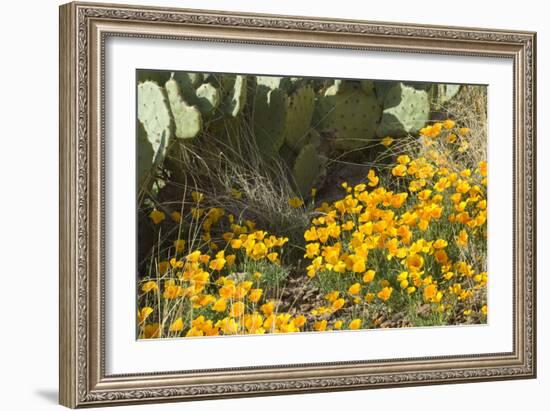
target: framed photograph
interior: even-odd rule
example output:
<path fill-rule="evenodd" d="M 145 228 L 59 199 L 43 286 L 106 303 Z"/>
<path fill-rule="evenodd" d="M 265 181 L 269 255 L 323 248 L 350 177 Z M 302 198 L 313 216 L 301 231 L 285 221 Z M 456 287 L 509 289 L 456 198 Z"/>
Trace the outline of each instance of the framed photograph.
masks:
<path fill-rule="evenodd" d="M 531 32 L 432 26 L 83 3 L 70 3 L 60 7 L 60 404 L 70 407 L 203 399 L 527 378 L 536 376 L 535 220 L 536 36 Z"/>

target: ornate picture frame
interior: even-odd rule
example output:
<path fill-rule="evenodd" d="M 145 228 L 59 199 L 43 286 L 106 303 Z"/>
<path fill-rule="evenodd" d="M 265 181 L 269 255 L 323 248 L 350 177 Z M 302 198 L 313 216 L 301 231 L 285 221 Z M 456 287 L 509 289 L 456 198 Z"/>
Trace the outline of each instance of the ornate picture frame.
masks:
<path fill-rule="evenodd" d="M 70 3 L 60 7 L 60 368 L 60 403 L 70 408 L 137 403 L 299 393 L 529 378 L 536 378 L 536 33 L 526 32 L 325 19 L 86 3 Z M 214 42 L 384 51 L 441 55 L 495 57 L 513 61 L 513 117 L 513 215 L 514 257 L 513 294 L 513 351 L 468 355 L 284 365 L 259 367 L 211 369 L 188 372 L 156 372 L 128 375 L 107 375 L 105 369 L 105 207 L 110 207 L 105 202 L 105 40 L 112 37 L 210 41 Z"/>

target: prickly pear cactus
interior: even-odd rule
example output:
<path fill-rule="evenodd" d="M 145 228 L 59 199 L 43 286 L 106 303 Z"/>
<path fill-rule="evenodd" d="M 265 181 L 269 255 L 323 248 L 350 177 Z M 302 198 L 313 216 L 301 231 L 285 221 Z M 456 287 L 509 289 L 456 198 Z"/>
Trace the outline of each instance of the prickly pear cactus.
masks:
<path fill-rule="evenodd" d="M 195 106 L 201 113 L 207 117 L 216 111 L 222 100 L 222 96 L 218 86 L 217 78 L 214 74 L 200 73 L 176 72 L 172 74 L 171 79 L 175 80 L 179 88 L 182 100 L 189 106 Z"/>
<path fill-rule="evenodd" d="M 296 92 L 289 96 L 288 103 L 287 113 L 284 132 L 285 136 L 285 141 L 287 145 L 295 150 L 299 150 L 305 143 L 311 124 L 312 117 L 315 106 L 315 94 L 311 86 L 303 86 L 296 90 Z"/>
<path fill-rule="evenodd" d="M 320 172 L 321 164 L 316 147 L 312 144 L 306 144 L 300 151 L 295 160 L 292 170 L 293 177 L 298 190 L 303 197 L 307 197 L 309 195 L 310 191 L 318 177 Z"/>
<path fill-rule="evenodd" d="M 231 91 L 226 97 L 224 104 L 224 112 L 232 117 L 237 117 L 242 111 L 246 103 L 247 95 L 247 81 L 246 76 L 242 75 L 236 75 L 231 87 Z"/>
<path fill-rule="evenodd" d="M 437 84 L 437 101 L 439 104 L 443 104 L 449 101 L 457 95 L 460 90 L 461 86 L 453 84 Z"/>
<path fill-rule="evenodd" d="M 367 94 L 370 94 L 374 92 L 374 82 L 371 80 L 361 80 L 360 82 L 362 90 Z"/>
<path fill-rule="evenodd" d="M 258 86 L 256 88 L 252 117 L 253 129 L 257 145 L 260 150 L 264 155 L 269 156 L 277 152 L 282 145 L 285 139 L 285 125 L 287 114 L 287 110 L 288 98 L 285 92 L 277 88 L 271 89 L 266 86 Z"/>
<path fill-rule="evenodd" d="M 334 85 L 328 88 L 319 100 L 316 116 L 319 131 L 332 133 L 335 139 L 334 141 L 336 148 L 347 150 L 362 147 L 371 143 L 376 131 L 381 112 L 381 108 L 373 91 L 366 93 L 360 82 L 336 81 Z"/>
<path fill-rule="evenodd" d="M 425 125 L 429 118 L 430 109 L 429 94 L 426 90 L 401 83 L 395 83 L 388 89 L 383 101 L 384 108 L 381 120 L 376 132 L 379 137 L 389 136 L 400 136 L 417 133 L 419 129 Z"/>
<path fill-rule="evenodd" d="M 167 92 L 171 110 L 174 119 L 175 127 L 175 136 L 178 138 L 185 139 L 194 138 L 201 131 L 202 125 L 202 119 L 201 112 L 194 106 L 188 105 L 182 96 L 182 93 L 178 82 L 173 78 L 166 82 L 165 88 Z"/>
<path fill-rule="evenodd" d="M 170 139 L 172 129 L 172 125 L 169 106 L 164 89 L 155 82 L 151 81 L 147 81 L 138 84 L 137 93 L 138 119 L 142 124 L 147 136 L 147 139 L 153 150 L 155 157 L 164 158 L 165 151 Z"/>
<path fill-rule="evenodd" d="M 219 106 L 221 98 L 219 90 L 210 83 L 204 83 L 196 89 L 197 104 L 199 109 L 203 113 L 209 113 L 216 109 Z"/>
<path fill-rule="evenodd" d="M 151 171 L 155 164 L 155 157 L 153 148 L 150 141 L 148 139 L 148 135 L 142 122 L 138 120 L 137 123 L 137 173 L 138 187 L 141 188 L 147 184 L 151 173 Z"/>
<path fill-rule="evenodd" d="M 377 80 L 379 81 L 373 81 L 375 94 L 376 94 L 378 102 L 383 106 L 384 101 L 386 96 L 388 92 L 395 83 L 392 81 Z"/>
<path fill-rule="evenodd" d="M 189 90 L 197 88 L 204 80 L 204 73 L 188 72 L 172 72 L 171 77 L 179 83 L 182 89 L 184 89 L 184 94 Z"/>
<path fill-rule="evenodd" d="M 137 79 L 138 83 L 142 83 L 148 81 L 153 81 L 160 85 L 164 84 L 170 77 L 170 72 L 165 71 L 161 70 L 137 70 Z"/>
<path fill-rule="evenodd" d="M 306 135 L 304 141 L 305 144 L 313 144 L 318 149 L 321 145 L 321 136 L 315 129 L 311 128 L 310 129 Z"/>
<path fill-rule="evenodd" d="M 335 79 L 330 87 L 328 87 L 327 92 L 326 90 L 325 95 L 335 95 L 337 94 L 344 89 L 344 80 L 339 79 Z"/>
<path fill-rule="evenodd" d="M 287 77 L 265 76 L 256 76 L 256 83 L 258 87 L 263 86 L 267 87 L 271 89 L 284 89 L 290 85 L 291 79 Z"/>

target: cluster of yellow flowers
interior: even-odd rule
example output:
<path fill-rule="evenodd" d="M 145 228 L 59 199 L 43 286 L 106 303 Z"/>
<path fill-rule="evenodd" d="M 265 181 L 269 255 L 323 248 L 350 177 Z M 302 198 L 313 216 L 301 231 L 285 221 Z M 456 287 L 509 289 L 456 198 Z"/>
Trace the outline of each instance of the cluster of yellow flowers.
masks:
<path fill-rule="evenodd" d="M 140 286 L 142 306 L 138 310 L 139 338 L 157 338 L 169 336 L 201 336 L 299 332 L 306 322 L 305 316 L 277 312 L 278 300 L 266 299 L 261 284 L 263 274 L 258 271 L 238 271 L 237 266 L 244 269 L 257 267 L 261 264 L 266 267 L 279 265 L 282 248 L 288 242 L 288 238 L 271 235 L 264 231 L 255 229 L 255 224 L 249 220 L 237 225 L 234 215 L 228 214 L 226 224 L 230 229 L 222 234 L 223 249 L 218 251 L 220 244 L 212 240 L 210 233 L 213 226 L 220 222 L 225 213 L 221 208 L 201 209 L 194 207 L 195 218 L 203 217 L 201 238 L 213 255 L 196 250 L 190 250 L 185 254 L 185 240 L 174 240 L 172 258 L 158 263 L 155 272 L 157 277 L 144 279 Z M 160 211 L 154 210 L 149 216 L 156 225 L 165 219 L 157 219 Z M 151 315 L 156 316 L 157 322 L 146 322 Z M 196 202 L 202 201 L 203 196 L 194 195 Z M 176 218 L 172 218 L 176 222 L 180 221 Z"/>
<path fill-rule="evenodd" d="M 344 197 L 330 204 L 324 203 L 316 210 L 318 215 L 303 236 L 307 242 L 304 256 L 311 261 L 306 275 L 335 288 L 325 296 L 327 304 L 313 309 L 312 314 L 320 318 L 332 318 L 334 330 L 342 327 L 339 313 L 347 307 L 350 313 L 361 313 L 365 317 L 384 308 L 379 305 L 407 304 L 418 307 L 422 304 L 429 304 L 434 312 L 451 316 L 472 316 L 476 311 L 483 316 L 488 312 L 484 302 L 487 280 L 484 258 L 471 258 L 476 248 L 485 249 L 487 212 L 486 188 L 487 182 L 487 163 L 483 160 L 474 171 L 467 168 L 455 172 L 456 164 L 451 164 L 452 159 L 439 152 L 428 151 L 427 156 L 412 159 L 406 154 L 399 155 L 391 169 L 393 187 L 407 187 L 406 191 L 394 192 L 380 185 L 380 178 L 373 169 L 369 171 L 366 181 L 353 187 L 343 182 Z M 423 137 L 434 139 L 442 136 L 442 130 L 451 130 L 456 126 L 451 120 L 425 127 L 420 131 Z M 365 318 L 355 318 L 355 324 L 365 324 Z M 461 135 L 467 134 L 468 130 L 462 128 L 457 132 Z"/>
<path fill-rule="evenodd" d="M 164 280 L 164 292 L 161 297 L 167 300 L 179 300 L 172 304 L 170 309 L 180 313 L 185 306 L 188 310 L 187 317 L 184 312 L 180 315 L 175 314 L 171 320 L 167 331 L 169 336 L 178 336 L 183 334 L 187 337 L 244 334 L 284 333 L 300 331 L 306 322 L 304 315 L 292 316 L 287 313 L 276 313 L 276 301 L 269 300 L 262 303 L 263 289 L 259 287 L 257 281 L 244 280 L 239 282 L 225 276 L 221 276 L 213 283 L 213 287 L 216 291 L 212 293 L 204 293 L 204 287 L 197 288 L 192 284 L 179 285 L 173 280 Z M 143 324 L 148 316 L 154 312 L 154 308 L 146 306 L 138 310 L 138 322 L 142 327 L 140 338 L 147 338 L 162 337 L 161 333 L 164 329 L 163 325 L 157 322 L 149 324 Z M 156 281 L 150 280 L 142 284 L 142 291 L 146 293 L 159 293 L 159 288 Z M 255 273 L 256 280 L 261 277 L 261 273 Z M 157 294 L 154 298 L 161 298 Z M 193 312 L 200 313 L 195 316 Z M 186 307 L 187 302 L 191 303 Z"/>
<path fill-rule="evenodd" d="M 468 128 L 457 128 L 453 119 L 428 125 L 420 130 L 421 151 L 397 153 L 386 174 L 371 168 L 362 183 L 351 185 L 344 182 L 342 197 L 330 203 L 323 202 L 312 211 L 300 197 L 289 198 L 288 205 L 311 213 L 310 224 L 303 234 L 305 242 L 304 253 L 304 282 L 312 282 L 322 291 L 322 302 L 306 312 L 284 312 L 275 285 L 267 281 L 265 273 L 284 270 L 283 250 L 289 239 L 256 228 L 253 221 L 241 221 L 220 207 L 205 207 L 205 195 L 192 192 L 193 206 L 184 218 L 178 210 L 170 213 L 170 219 L 181 227 L 183 220 L 192 220 L 200 227 L 198 239 L 186 241 L 178 237 L 171 245 L 164 260 L 155 260 L 150 274 L 140 282 L 138 329 L 140 338 L 276 333 L 371 328 L 380 325 L 380 314 L 390 317 L 391 313 L 402 312 L 409 316 L 426 311 L 443 323 L 464 323 L 485 320 L 486 314 L 487 163 L 483 161 L 469 168 L 456 158 L 468 148 Z M 154 224 L 166 223 L 166 213 L 155 209 L 148 215 Z M 393 139 L 387 136 L 381 143 L 387 147 L 393 145 Z M 231 196 L 241 198 L 242 194 L 233 189 Z M 433 149 L 435 143 L 451 149 Z"/>

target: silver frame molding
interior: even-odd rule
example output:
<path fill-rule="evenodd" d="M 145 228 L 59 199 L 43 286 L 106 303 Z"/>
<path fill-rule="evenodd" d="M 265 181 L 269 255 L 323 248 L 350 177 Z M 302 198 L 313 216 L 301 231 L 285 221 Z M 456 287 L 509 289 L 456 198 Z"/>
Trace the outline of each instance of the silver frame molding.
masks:
<path fill-rule="evenodd" d="M 60 7 L 60 403 L 71 408 L 135 403 L 191 400 L 343 390 L 527 378 L 536 376 L 536 77 L 536 33 L 527 32 L 296 17 L 84 3 L 68 3 Z M 248 43 L 256 44 L 442 54 L 464 56 L 471 55 L 512 59 L 514 67 L 514 181 L 510 188 L 514 190 L 514 348 L 512 352 L 475 355 L 242 368 L 130 375 L 106 375 L 104 364 L 104 191 L 104 40 L 113 36 Z"/>

